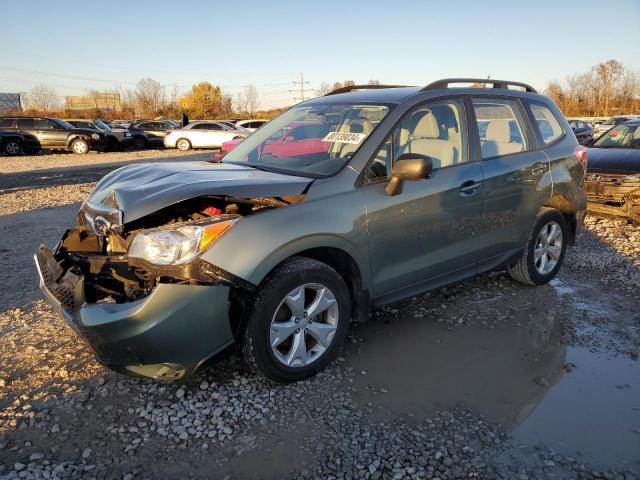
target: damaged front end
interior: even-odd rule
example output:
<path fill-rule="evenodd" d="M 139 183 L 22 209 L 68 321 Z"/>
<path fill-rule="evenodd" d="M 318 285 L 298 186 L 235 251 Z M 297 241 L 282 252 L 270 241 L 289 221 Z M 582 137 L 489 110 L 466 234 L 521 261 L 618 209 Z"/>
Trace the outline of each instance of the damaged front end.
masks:
<path fill-rule="evenodd" d="M 242 218 L 270 209 L 284 207 L 301 200 L 301 196 L 241 198 L 217 195 L 191 199 L 174 204 L 127 223 L 123 223 L 123 213 L 115 206 L 85 202 L 78 213 L 76 228 L 67 231 L 53 251 L 42 245 L 35 256 L 41 288 L 45 296 L 88 343 L 102 363 L 113 369 L 124 373 L 155 378 L 174 379 L 192 372 L 205 360 L 233 343 L 238 319 L 231 306 L 232 300 L 252 292 L 254 285 L 201 259 L 199 255 Z"/>
<path fill-rule="evenodd" d="M 588 202 L 588 210 L 594 213 L 622 217 L 624 217 L 635 223 L 640 223 L 640 174 L 631 175 L 598 173 L 589 175 L 585 180 L 585 186 Z"/>

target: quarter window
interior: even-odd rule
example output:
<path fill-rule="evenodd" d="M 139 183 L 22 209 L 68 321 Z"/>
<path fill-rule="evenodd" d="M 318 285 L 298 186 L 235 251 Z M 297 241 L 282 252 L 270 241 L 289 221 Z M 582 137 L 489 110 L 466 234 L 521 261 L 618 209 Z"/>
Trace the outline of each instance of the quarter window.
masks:
<path fill-rule="evenodd" d="M 535 103 L 531 103 L 530 107 L 539 130 L 542 139 L 545 144 L 549 144 L 563 136 L 564 132 L 558 120 L 548 107 Z"/>
<path fill-rule="evenodd" d="M 14 119 L 10 118 L 5 118 L 0 121 L 0 128 L 11 128 L 13 125 Z"/>
<path fill-rule="evenodd" d="M 482 155 L 483 159 L 491 158 L 525 151 L 528 147 L 525 122 L 516 101 L 508 99 L 488 98 L 476 98 L 472 101 L 479 131 Z"/>

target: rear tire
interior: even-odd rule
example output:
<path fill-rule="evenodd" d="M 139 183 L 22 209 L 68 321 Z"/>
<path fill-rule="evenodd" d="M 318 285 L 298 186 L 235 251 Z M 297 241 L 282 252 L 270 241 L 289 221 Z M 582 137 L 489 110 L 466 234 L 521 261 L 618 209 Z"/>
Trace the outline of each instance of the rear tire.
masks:
<path fill-rule="evenodd" d="M 141 150 L 147 148 L 147 141 L 142 136 L 138 136 L 134 138 L 133 145 L 134 149 Z"/>
<path fill-rule="evenodd" d="M 15 156 L 20 154 L 23 150 L 22 142 L 19 140 L 9 139 L 4 145 L 3 152 L 9 156 Z"/>
<path fill-rule="evenodd" d="M 349 291 L 343 279 L 333 268 L 319 261 L 302 257 L 293 257 L 276 268 L 263 282 L 256 292 L 246 318 L 242 345 L 245 363 L 251 370 L 259 372 L 267 378 L 282 383 L 294 382 L 318 373 L 335 357 L 345 339 L 350 323 L 350 300 Z"/>
<path fill-rule="evenodd" d="M 176 143 L 176 148 L 180 151 L 187 151 L 191 149 L 192 148 L 191 144 L 189 140 L 184 138 L 180 138 Z"/>
<path fill-rule="evenodd" d="M 89 146 L 85 139 L 77 139 L 72 142 L 71 146 L 71 150 L 76 154 L 83 155 L 88 153 L 89 151 Z"/>
<path fill-rule="evenodd" d="M 545 207 L 538 212 L 537 219 L 530 233 L 525 250 L 521 258 L 513 265 L 508 267 L 508 272 L 513 279 L 527 285 L 542 285 L 547 283 L 557 275 L 565 255 L 569 237 L 566 221 L 561 212 L 552 208 Z"/>

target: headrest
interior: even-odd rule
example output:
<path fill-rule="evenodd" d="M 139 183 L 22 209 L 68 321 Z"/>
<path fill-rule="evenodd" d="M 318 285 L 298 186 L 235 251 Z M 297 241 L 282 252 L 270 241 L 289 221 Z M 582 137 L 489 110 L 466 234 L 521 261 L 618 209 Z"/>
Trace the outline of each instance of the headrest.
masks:
<path fill-rule="evenodd" d="M 434 139 L 439 137 L 439 130 L 437 121 L 434 115 L 430 111 L 422 116 L 422 118 L 418 121 L 414 130 L 413 137 L 428 138 L 432 138 Z"/>
<path fill-rule="evenodd" d="M 504 119 L 491 120 L 487 128 L 485 136 L 487 141 L 492 141 L 498 143 L 509 143 L 511 139 L 511 135 L 509 121 Z"/>

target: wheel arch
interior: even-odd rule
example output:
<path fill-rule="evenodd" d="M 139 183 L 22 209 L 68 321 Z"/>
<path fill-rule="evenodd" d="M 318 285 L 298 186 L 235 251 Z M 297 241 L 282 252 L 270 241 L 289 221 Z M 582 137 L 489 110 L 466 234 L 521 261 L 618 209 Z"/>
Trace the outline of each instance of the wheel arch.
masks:
<path fill-rule="evenodd" d="M 570 200 L 570 199 L 563 195 L 555 195 L 546 201 L 543 207 L 553 208 L 561 212 L 565 219 L 569 233 L 568 245 L 574 245 L 577 232 L 577 225 L 578 221 L 577 216 L 577 211 L 575 205 Z"/>
<path fill-rule="evenodd" d="M 72 134 L 67 137 L 67 147 L 71 147 L 72 143 L 76 140 L 80 139 L 84 141 L 89 145 L 89 136 L 82 134 Z"/>
<path fill-rule="evenodd" d="M 262 284 L 268 276 L 272 272 L 285 262 L 294 257 L 307 257 L 325 263 L 337 271 L 341 276 L 347 285 L 351 302 L 351 318 L 356 321 L 366 321 L 371 308 L 371 292 L 368 277 L 368 272 L 357 259 L 357 255 L 351 248 L 331 242 L 325 241 L 312 246 L 305 242 L 287 246 L 268 256 L 253 272 L 249 280 L 251 284 L 258 286 Z M 244 325 L 245 309 L 255 291 L 248 291 L 242 288 L 233 288 L 230 297 L 231 304 L 230 313 L 230 319 L 235 338 L 239 340 Z"/>

